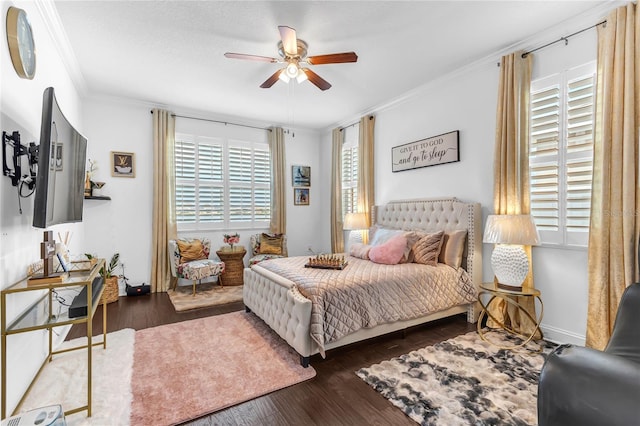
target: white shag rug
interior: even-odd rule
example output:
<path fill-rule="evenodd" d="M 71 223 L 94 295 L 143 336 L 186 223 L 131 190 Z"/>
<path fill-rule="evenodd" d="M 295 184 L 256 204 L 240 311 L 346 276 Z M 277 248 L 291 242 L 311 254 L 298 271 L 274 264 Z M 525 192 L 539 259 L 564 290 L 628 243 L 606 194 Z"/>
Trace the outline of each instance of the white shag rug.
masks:
<path fill-rule="evenodd" d="M 93 426 L 122 425 L 129 425 L 132 398 L 131 383 L 135 336 L 135 329 L 126 329 L 107 334 L 107 349 L 95 345 L 92 355 L 92 417 L 87 417 L 86 410 L 65 417 L 69 426 L 89 425 Z M 21 413 L 36 408 L 60 403 L 64 411 L 86 405 L 87 401 L 87 351 L 82 349 L 54 356 L 53 361 L 45 366 L 40 376 L 29 393 L 21 408 Z M 86 337 L 64 342 L 59 349 L 86 344 Z M 94 341 L 101 341 L 102 335 L 94 336 Z"/>

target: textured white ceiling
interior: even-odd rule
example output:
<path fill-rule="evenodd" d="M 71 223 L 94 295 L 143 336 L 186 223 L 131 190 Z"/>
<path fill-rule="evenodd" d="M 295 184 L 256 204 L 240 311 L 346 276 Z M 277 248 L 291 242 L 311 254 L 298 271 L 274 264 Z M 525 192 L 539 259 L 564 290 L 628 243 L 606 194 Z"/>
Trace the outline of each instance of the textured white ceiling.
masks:
<path fill-rule="evenodd" d="M 293 127 L 322 128 L 351 118 L 458 68 L 504 49 L 604 2 L 565 1 L 412 1 L 298 2 L 191 1 L 56 1 L 55 5 L 87 86 L 88 95 L 121 97 L 167 106 Z M 334 86 L 323 93 L 310 83 L 278 82 L 268 90 L 258 86 L 279 68 L 278 64 L 227 59 L 223 55 L 226 51 L 277 57 L 278 24 L 296 28 L 298 37 L 308 42 L 310 55 L 355 51 L 360 56 L 357 63 L 312 66 L 313 70 Z"/>

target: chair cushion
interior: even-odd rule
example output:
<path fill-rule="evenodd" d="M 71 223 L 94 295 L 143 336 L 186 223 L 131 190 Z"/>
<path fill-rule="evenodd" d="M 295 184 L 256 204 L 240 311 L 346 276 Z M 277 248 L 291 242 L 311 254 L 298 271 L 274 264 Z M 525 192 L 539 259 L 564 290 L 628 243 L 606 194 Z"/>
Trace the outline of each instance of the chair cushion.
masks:
<path fill-rule="evenodd" d="M 262 233 L 260 239 L 259 254 L 267 254 L 282 255 L 282 234 L 270 234 Z"/>
<path fill-rule="evenodd" d="M 225 266 L 224 262 L 217 261 L 209 259 L 199 259 L 201 260 L 196 260 L 179 264 L 177 268 L 177 277 L 192 280 L 197 280 L 213 276 L 219 275 L 224 272 Z"/>
<path fill-rule="evenodd" d="M 177 240 L 177 244 L 180 257 L 179 263 L 183 263 L 202 259 L 206 259 L 208 257 L 205 253 L 204 246 L 201 240 L 197 239 L 192 240 Z"/>
<path fill-rule="evenodd" d="M 285 257 L 284 256 L 272 254 L 259 254 L 249 259 L 249 267 L 256 264 L 266 260 Z"/>

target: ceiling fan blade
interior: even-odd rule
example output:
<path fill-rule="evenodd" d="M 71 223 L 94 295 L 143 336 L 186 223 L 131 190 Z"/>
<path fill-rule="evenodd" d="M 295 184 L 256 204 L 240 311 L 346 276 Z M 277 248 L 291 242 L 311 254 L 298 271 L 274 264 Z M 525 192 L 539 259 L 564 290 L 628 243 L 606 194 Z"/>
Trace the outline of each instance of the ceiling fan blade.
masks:
<path fill-rule="evenodd" d="M 329 83 L 314 72 L 307 68 L 303 68 L 301 69 L 307 76 L 309 81 L 319 88 L 320 90 L 324 91 L 332 87 L 330 83 Z"/>
<path fill-rule="evenodd" d="M 228 52 L 223 55 L 228 58 L 237 59 L 249 60 L 266 62 L 273 63 L 277 62 L 279 61 L 275 58 L 262 56 L 235 53 Z"/>
<path fill-rule="evenodd" d="M 309 64 L 316 65 L 338 63 L 342 63 L 357 62 L 358 57 L 355 52 L 346 52 L 342 53 L 331 54 L 312 56 L 307 58 L 306 60 Z"/>
<path fill-rule="evenodd" d="M 295 29 L 291 28 L 287 26 L 280 26 L 278 27 L 280 34 L 284 51 L 288 54 L 292 56 L 298 55 L 297 40 L 296 33 Z"/>
<path fill-rule="evenodd" d="M 269 88 L 273 86 L 274 83 L 278 81 L 280 75 L 284 70 L 285 69 L 281 69 L 277 71 L 272 75 L 264 82 L 259 86 L 262 88 Z"/>

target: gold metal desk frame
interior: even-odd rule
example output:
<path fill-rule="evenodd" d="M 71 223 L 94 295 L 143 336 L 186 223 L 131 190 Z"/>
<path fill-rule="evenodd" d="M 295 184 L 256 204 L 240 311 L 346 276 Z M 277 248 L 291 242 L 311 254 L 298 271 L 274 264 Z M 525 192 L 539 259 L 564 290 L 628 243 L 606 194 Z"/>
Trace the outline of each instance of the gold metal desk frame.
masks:
<path fill-rule="evenodd" d="M 92 342 L 93 333 L 92 320 L 104 290 L 104 284 L 97 297 L 97 303 L 93 304 L 92 295 L 92 285 L 100 270 L 105 264 L 105 259 L 99 259 L 90 269 L 73 271 L 69 272 L 69 276 L 61 282 L 41 284 L 28 284 L 27 279 L 22 280 L 1 291 L 0 309 L 2 357 L 1 409 L 0 418 L 7 419 L 7 336 L 27 332 L 44 329 L 48 329 L 48 354 L 11 415 L 17 415 L 25 399 L 48 362 L 52 361 L 54 355 L 81 349 L 87 349 L 87 404 L 83 406 L 64 411 L 67 415 L 86 410 L 89 418 L 92 413 L 92 347 L 101 345 L 106 349 L 107 339 L 106 335 L 107 325 L 107 306 L 103 303 L 103 338 L 101 342 Z M 87 315 L 69 319 L 68 312 L 63 312 L 56 316 L 52 311 L 53 303 L 53 292 L 57 289 L 71 287 L 87 287 Z M 86 323 L 87 331 L 87 344 L 58 351 L 53 351 L 53 328 L 68 325 Z M 47 292 L 31 304 L 9 324 L 7 324 L 6 303 L 8 295 L 39 290 Z M 42 316 L 37 314 L 43 312 Z"/>

